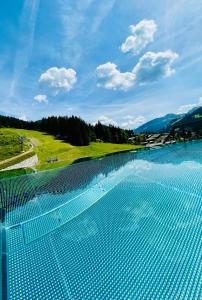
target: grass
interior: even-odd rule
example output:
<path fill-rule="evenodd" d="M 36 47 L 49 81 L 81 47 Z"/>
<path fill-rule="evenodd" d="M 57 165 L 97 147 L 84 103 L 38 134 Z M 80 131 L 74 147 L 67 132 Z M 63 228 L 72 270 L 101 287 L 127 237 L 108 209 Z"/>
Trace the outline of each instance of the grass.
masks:
<path fill-rule="evenodd" d="M 202 118 L 202 115 L 201 114 L 197 114 L 193 116 L 193 118 L 198 119 Z"/>
<path fill-rule="evenodd" d="M 34 151 L 31 151 L 26 153 L 21 153 L 23 154 L 19 156 L 21 157 L 17 157 L 9 161 L 3 162 L 5 163 L 0 163 L 0 170 L 7 168 L 11 166 L 19 163 L 35 155 L 35 152 Z"/>
<path fill-rule="evenodd" d="M 122 151 L 131 150 L 141 148 L 143 147 L 138 145 L 122 144 L 100 143 L 91 142 L 89 146 L 73 146 L 60 140 L 55 139 L 54 137 L 41 132 L 29 130 L 17 129 L 9 129 L 13 134 L 26 136 L 34 145 L 34 151 L 38 156 L 39 162 L 36 167 L 38 170 L 42 170 L 54 168 L 61 167 L 68 165 L 81 158 L 89 157 L 94 158 L 113 153 Z M 53 163 L 48 163 L 47 160 L 55 157 L 59 160 Z M 1 131 L 7 131 L 7 129 L 1 129 Z"/>
<path fill-rule="evenodd" d="M 21 145 L 19 139 L 19 134 L 11 129 L 4 128 L 0 128 L 0 161 L 2 161 L 8 159 L 21 153 Z M 23 147 L 25 151 L 28 150 L 29 147 L 27 143 L 25 143 L 24 147 Z"/>

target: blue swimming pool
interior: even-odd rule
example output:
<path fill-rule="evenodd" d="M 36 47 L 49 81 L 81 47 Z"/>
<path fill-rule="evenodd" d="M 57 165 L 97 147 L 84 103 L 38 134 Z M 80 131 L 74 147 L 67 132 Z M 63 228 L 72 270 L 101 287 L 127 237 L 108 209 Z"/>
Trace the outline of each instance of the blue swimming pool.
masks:
<path fill-rule="evenodd" d="M 119 154 L 92 161 L 76 164 L 66 168 L 2 180 L 0 182 L 1 220 L 0 226 L 1 240 L 1 296 L 3 300 L 48 299 L 104 299 L 160 299 L 164 300 L 181 299 L 193 300 L 202 298 L 202 239 L 202 142 L 191 142 L 157 149 Z"/>

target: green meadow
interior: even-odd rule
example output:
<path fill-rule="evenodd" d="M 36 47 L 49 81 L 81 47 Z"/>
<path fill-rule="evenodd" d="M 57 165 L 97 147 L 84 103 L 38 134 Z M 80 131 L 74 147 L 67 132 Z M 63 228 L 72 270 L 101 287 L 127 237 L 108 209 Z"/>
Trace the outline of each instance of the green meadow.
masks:
<path fill-rule="evenodd" d="M 122 151 L 133 150 L 138 149 L 143 147 L 138 145 L 123 144 L 101 143 L 92 142 L 87 146 L 74 146 L 61 140 L 56 139 L 55 137 L 41 132 L 31 130 L 17 129 L 0 129 L 1 137 L 10 135 L 10 143 L 8 138 L 8 144 L 1 146 L 3 150 L 5 159 L 15 155 L 19 153 L 19 145 L 14 142 L 18 136 L 25 136 L 34 146 L 34 151 L 38 156 L 39 162 L 36 166 L 36 169 L 41 170 L 49 169 L 53 168 L 62 167 L 70 164 L 79 159 L 86 158 L 94 158 Z M 57 161 L 50 163 L 47 161 L 51 159 L 57 159 Z M 6 157 L 6 149 L 12 149 Z"/>
<path fill-rule="evenodd" d="M 21 153 L 22 148 L 21 147 L 20 139 L 20 135 L 18 132 L 11 129 L 3 128 L 4 129 L 0 129 L 0 161 L 2 161 L 8 159 Z M 23 150 L 27 151 L 29 147 L 26 141 L 24 143 Z"/>

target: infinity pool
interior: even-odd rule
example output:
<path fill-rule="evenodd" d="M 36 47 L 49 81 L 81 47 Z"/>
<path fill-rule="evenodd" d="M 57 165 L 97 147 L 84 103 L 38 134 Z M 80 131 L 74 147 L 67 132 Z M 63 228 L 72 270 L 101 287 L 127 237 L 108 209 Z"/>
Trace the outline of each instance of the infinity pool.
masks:
<path fill-rule="evenodd" d="M 193 300 L 202 299 L 202 242 L 201 238 L 202 212 L 202 141 L 169 146 L 159 149 L 119 154 L 92 161 L 76 164 L 66 168 L 2 180 L 0 182 L 0 197 L 1 217 L 0 228 L 1 242 L 0 246 L 1 260 L 1 296 L 2 300 L 75 299 L 141 299 L 160 299 L 164 300 L 181 299 Z"/>

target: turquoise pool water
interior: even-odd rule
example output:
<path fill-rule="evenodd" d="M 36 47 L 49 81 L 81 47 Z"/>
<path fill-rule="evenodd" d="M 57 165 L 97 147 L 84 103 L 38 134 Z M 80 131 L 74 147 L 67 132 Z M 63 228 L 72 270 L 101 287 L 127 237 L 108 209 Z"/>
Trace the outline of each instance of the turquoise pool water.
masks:
<path fill-rule="evenodd" d="M 192 142 L 158 149 L 122 154 L 82 163 L 65 168 L 11 179 L 0 180 L 1 221 L 0 226 L 1 242 L 0 246 L 1 258 L 1 296 L 3 300 L 46 299 L 148 299 L 195 299 L 202 299 L 202 250 L 201 230 L 202 220 L 202 142 Z"/>

